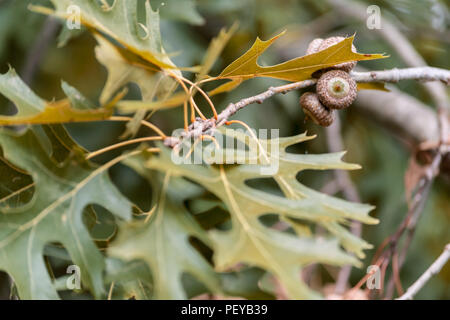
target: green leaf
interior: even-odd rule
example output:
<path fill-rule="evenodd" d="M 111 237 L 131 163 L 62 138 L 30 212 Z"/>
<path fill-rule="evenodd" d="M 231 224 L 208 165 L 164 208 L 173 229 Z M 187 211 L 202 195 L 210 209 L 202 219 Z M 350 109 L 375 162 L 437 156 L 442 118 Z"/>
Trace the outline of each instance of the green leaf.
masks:
<path fill-rule="evenodd" d="M 125 162 L 153 184 L 153 199 L 157 199 L 156 209 L 148 221 L 142 220 L 135 221 L 126 225 L 121 225 L 117 238 L 108 250 L 108 254 L 113 257 L 128 261 L 139 259 L 145 261 L 152 271 L 154 290 L 154 299 L 186 299 L 187 295 L 183 288 L 181 280 L 184 273 L 191 275 L 204 284 L 211 292 L 220 293 L 220 280 L 212 268 L 208 263 L 192 245 L 189 241 L 190 237 L 194 237 L 207 244 L 210 242 L 206 234 L 189 214 L 183 204 L 184 200 L 194 193 L 198 193 L 199 188 L 185 180 L 170 177 L 170 173 L 166 174 L 163 182 L 155 182 L 158 178 L 155 173 L 141 166 L 142 161 L 136 157 Z"/>
<path fill-rule="evenodd" d="M 344 62 L 368 60 L 386 58 L 386 56 L 379 54 L 363 54 L 352 52 L 351 47 L 353 42 L 354 36 L 347 38 L 340 42 L 326 49 L 313 54 L 300 57 L 272 66 L 264 67 L 259 65 L 257 61 L 260 56 L 269 48 L 271 44 L 284 34 L 284 32 L 264 42 L 258 38 L 249 50 L 229 65 L 215 78 L 220 79 L 231 79 L 231 81 L 213 90 L 210 94 L 215 94 L 231 90 L 235 88 L 243 81 L 257 77 L 269 77 L 294 82 L 308 79 L 315 71 L 336 65 Z"/>
<path fill-rule="evenodd" d="M 83 210 L 89 205 L 94 203 L 102 206 L 120 218 L 127 219 L 131 218 L 131 205 L 127 199 L 123 197 L 109 179 L 107 169 L 124 159 L 126 155 L 111 161 L 100 167 L 94 167 L 84 160 L 80 160 L 75 153 L 64 143 L 68 138 L 57 136 L 53 130 L 46 130 L 53 154 L 66 147 L 67 158 L 56 166 L 53 159 L 59 157 L 50 157 L 40 138 L 31 130 L 19 135 L 2 128 L 0 132 L 0 143 L 5 160 L 31 176 L 34 184 L 34 194 L 30 201 L 14 208 L 0 207 L 0 269 L 6 271 L 15 281 L 21 299 L 54 299 L 58 297 L 43 259 L 44 247 L 51 242 L 61 243 L 67 250 L 74 263 L 80 267 L 83 284 L 91 290 L 95 297 L 100 298 L 104 293 L 102 274 L 104 267 L 104 258 L 93 242 L 83 221 Z"/>
<path fill-rule="evenodd" d="M 87 27 L 105 34 L 110 37 L 135 54 L 145 60 L 160 68 L 167 68 L 172 69 L 174 66 L 166 62 L 167 55 L 161 51 L 159 40 L 153 33 L 156 24 L 159 24 L 159 20 L 154 19 L 155 13 L 152 9 L 149 1 L 146 1 L 145 8 L 147 20 L 144 24 L 140 24 L 137 19 L 138 14 L 137 9 L 137 1 L 119 0 L 115 0 L 111 7 L 101 6 L 97 1 L 75 0 L 51 0 L 56 10 L 39 6 L 30 6 L 31 9 L 37 12 L 53 15 L 67 19 L 71 19 L 71 12 L 68 8 L 75 5 L 80 9 L 80 22 Z M 139 31 L 143 31 L 144 35 Z"/>
<path fill-rule="evenodd" d="M 220 274 L 222 279 L 222 285 L 225 292 L 229 296 L 242 297 L 248 299 L 256 300 L 269 299 L 273 299 L 272 296 L 262 291 L 259 286 L 258 283 L 265 273 L 264 271 L 257 268 L 246 268 L 237 272 L 232 272 L 224 273 Z"/>
<path fill-rule="evenodd" d="M 223 201 L 231 213 L 232 221 L 232 229 L 227 231 L 211 231 L 210 235 L 213 241 L 215 267 L 217 271 L 222 271 L 239 263 L 245 263 L 265 269 L 277 276 L 286 289 L 291 298 L 318 298 L 317 294 L 310 290 L 300 279 L 299 274 L 300 268 L 312 263 L 323 263 L 340 266 L 346 264 L 361 265 L 356 258 L 340 249 L 341 245 L 349 251 L 363 257 L 362 250 L 372 247 L 364 241 L 352 235 L 342 224 L 348 224 L 350 219 L 372 224 L 378 221 L 368 216 L 371 206 L 349 202 L 322 194 L 303 185 L 295 178 L 301 170 L 354 169 L 360 167 L 340 161 L 343 153 L 314 155 L 308 154 L 293 154 L 285 151 L 288 146 L 311 139 L 303 134 L 294 137 L 261 141 L 257 158 L 246 157 L 257 163 L 230 166 L 216 165 L 205 166 L 188 164 L 175 164 L 171 159 L 169 150 L 163 148 L 159 157 L 153 155 L 147 163 L 148 168 L 170 173 L 175 176 L 183 176 L 201 185 Z M 327 237 L 287 233 L 270 228 L 260 222 L 260 216 L 274 213 L 286 218 L 302 220 L 325 227 L 329 233 Z M 262 177 L 271 177 L 277 182 L 286 197 L 272 194 L 255 189 L 247 185 L 246 181 Z M 228 163 L 242 163 L 245 159 L 240 151 L 226 149 L 213 151 L 210 159 L 220 159 L 225 155 L 232 156 Z M 272 165 L 276 160 L 279 164 L 279 170 L 268 175 L 260 173 L 267 165 L 261 151 L 265 153 Z M 228 130 L 227 135 L 248 143 L 252 138 L 241 132 Z M 277 149 L 278 153 L 271 153 Z"/>
<path fill-rule="evenodd" d="M 142 260 L 134 260 L 130 262 L 123 262 L 122 260 L 113 258 L 106 258 L 106 266 L 107 273 L 105 281 L 110 285 L 110 294 L 112 299 L 126 299 L 147 300 L 152 298 L 153 282 L 151 273 L 146 263 Z M 273 296 L 266 293 L 259 288 L 259 282 L 264 275 L 266 271 L 256 268 L 243 268 L 242 270 L 234 272 L 229 272 L 218 274 L 220 278 L 221 284 L 225 297 L 236 297 L 250 299 L 273 299 Z M 185 283 L 187 296 L 190 298 L 203 294 L 207 289 L 200 282 L 190 283 Z M 219 296 L 219 298 L 223 298 L 224 296 Z"/>
<path fill-rule="evenodd" d="M 152 283 L 152 276 L 150 271 L 144 261 L 138 260 L 127 262 L 113 258 L 106 258 L 106 277 L 105 282 L 109 284 L 110 287 L 108 296 L 112 299 L 116 299 L 121 300 L 126 299 L 147 300 L 151 299 L 153 286 Z"/>
<path fill-rule="evenodd" d="M 64 92 L 68 98 L 73 108 L 80 110 L 96 109 L 96 106 L 89 100 L 85 97 L 75 88 L 66 83 L 67 82 L 62 81 L 62 85 L 61 86 Z"/>
<path fill-rule="evenodd" d="M 3 179 L 0 179 L 0 210 L 9 210 L 13 208 L 19 207 L 30 201 L 34 192 L 34 183 L 30 175 L 26 172 L 14 166 L 5 159 L 1 153 L 0 160 L 0 175 Z"/>
<path fill-rule="evenodd" d="M 58 48 L 62 48 L 74 38 L 78 37 L 86 31 L 86 28 L 82 27 L 79 28 L 81 29 L 72 29 L 72 30 L 67 27 L 67 25 L 63 24 L 62 29 L 58 37 L 58 45 L 57 43 Z"/>

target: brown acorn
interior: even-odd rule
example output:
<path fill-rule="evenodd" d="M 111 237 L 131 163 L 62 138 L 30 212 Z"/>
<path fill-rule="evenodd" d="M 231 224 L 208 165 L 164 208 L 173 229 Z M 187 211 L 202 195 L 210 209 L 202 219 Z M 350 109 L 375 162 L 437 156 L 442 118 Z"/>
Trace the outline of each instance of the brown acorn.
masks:
<path fill-rule="evenodd" d="M 316 87 L 316 92 L 321 103 L 327 107 L 333 109 L 343 109 L 348 107 L 355 101 L 357 94 L 357 86 L 355 81 L 348 73 L 341 70 L 331 70 L 322 75 L 317 82 Z"/>
<path fill-rule="evenodd" d="M 307 49 L 306 54 L 307 55 L 315 53 L 319 51 L 319 48 L 322 43 L 324 40 L 321 38 L 317 38 L 310 42 L 310 43 Z"/>
<path fill-rule="evenodd" d="M 306 115 L 310 118 L 317 124 L 326 127 L 332 124 L 334 120 L 334 115 L 333 110 L 330 109 L 321 104 L 317 94 L 312 92 L 305 92 L 300 98 L 300 104 L 302 108 Z"/>

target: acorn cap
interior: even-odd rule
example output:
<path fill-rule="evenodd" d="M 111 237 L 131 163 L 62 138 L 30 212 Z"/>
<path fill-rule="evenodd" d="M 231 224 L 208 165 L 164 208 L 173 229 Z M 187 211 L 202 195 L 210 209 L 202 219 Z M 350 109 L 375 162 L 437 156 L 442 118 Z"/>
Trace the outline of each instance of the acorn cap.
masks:
<path fill-rule="evenodd" d="M 300 104 L 302 108 L 306 115 L 310 118 L 317 124 L 326 127 L 332 124 L 334 120 L 334 114 L 333 110 L 329 109 L 322 105 L 319 99 L 317 94 L 312 92 L 305 92 L 300 98 Z"/>
<path fill-rule="evenodd" d="M 331 70 L 322 75 L 317 82 L 316 91 L 319 99 L 322 104 L 329 108 L 336 109 L 341 109 L 349 107 L 354 101 L 357 95 L 357 86 L 355 81 L 348 73 L 341 70 Z"/>

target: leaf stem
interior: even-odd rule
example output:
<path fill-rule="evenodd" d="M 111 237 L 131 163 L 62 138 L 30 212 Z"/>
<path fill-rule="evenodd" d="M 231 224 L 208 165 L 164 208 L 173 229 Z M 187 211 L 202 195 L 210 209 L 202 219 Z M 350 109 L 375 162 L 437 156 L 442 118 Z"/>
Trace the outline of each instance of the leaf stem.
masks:
<path fill-rule="evenodd" d="M 104 153 L 124 146 L 136 143 L 148 141 L 163 140 L 163 138 L 159 136 L 154 136 L 150 137 L 147 137 L 139 138 L 122 142 L 112 145 L 90 153 L 86 156 L 86 159 L 90 159 Z M 148 149 L 152 152 L 154 150 Z"/>
<path fill-rule="evenodd" d="M 193 88 L 195 87 L 204 97 L 210 106 L 213 112 L 214 116 L 214 117 L 217 121 L 218 117 L 218 115 L 214 105 L 212 101 L 208 95 L 195 83 L 194 83 L 187 79 L 184 79 L 184 82 L 185 81 L 191 85 L 189 92 L 190 97 L 192 97 Z"/>
<path fill-rule="evenodd" d="M 207 119 L 200 110 L 194 100 L 192 96 L 190 96 L 189 91 L 187 87 L 184 82 L 190 81 L 184 78 L 185 77 L 180 77 L 172 72 L 168 70 L 168 74 L 176 80 L 182 87 L 186 94 L 189 97 L 189 101 L 191 106 L 191 122 L 195 122 L 195 114 L 193 108 L 195 108 L 195 109 L 202 119 L 203 120 L 207 120 Z"/>
<path fill-rule="evenodd" d="M 151 129 L 156 133 L 162 138 L 164 139 L 168 137 L 158 128 L 158 127 L 151 123 L 145 120 L 141 120 L 142 125 L 146 126 Z M 113 116 L 109 118 L 106 120 L 115 121 L 128 121 L 132 120 L 132 118 L 123 116 Z"/>

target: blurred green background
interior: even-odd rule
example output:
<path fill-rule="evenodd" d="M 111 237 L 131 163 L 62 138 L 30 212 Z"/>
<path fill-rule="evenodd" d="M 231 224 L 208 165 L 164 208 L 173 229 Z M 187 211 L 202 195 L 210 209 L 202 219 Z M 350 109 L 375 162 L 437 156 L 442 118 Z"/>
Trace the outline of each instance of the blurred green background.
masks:
<path fill-rule="evenodd" d="M 389 54 L 391 58 L 360 63 L 364 68 L 381 69 L 406 66 L 399 56 L 376 32 L 367 28 L 365 22 L 338 15 L 328 1 L 304 0 L 198 0 L 196 8 L 182 11 L 173 9 L 186 1 L 152 1 L 152 7 L 160 9 L 163 44 L 168 53 L 178 53 L 173 59 L 178 66 L 191 66 L 200 64 L 209 42 L 221 29 L 239 21 L 239 28 L 210 74 L 218 74 L 225 66 L 247 50 L 256 37 L 267 39 L 285 28 L 289 32 L 260 58 L 260 64 L 274 64 L 303 54 L 311 37 L 356 34 L 355 44 L 360 52 Z M 384 239 L 395 231 L 407 211 L 404 188 L 404 177 L 411 151 L 409 146 L 399 139 L 381 123 L 375 122 L 354 107 L 341 112 L 344 143 L 347 150 L 345 160 L 362 165 L 363 169 L 350 173 L 363 201 L 377 206 L 372 215 L 381 220 L 380 225 L 364 227 L 363 238 L 377 248 Z M 53 39 L 45 51 L 32 80 L 31 87 L 40 96 L 48 100 L 63 98 L 61 78 L 96 102 L 106 79 L 106 71 L 96 60 L 94 54 L 95 40 L 85 31 L 61 48 L 57 48 L 57 38 Z M 376 4 L 381 8 L 382 18 L 394 23 L 411 42 L 429 65 L 449 69 L 450 65 L 449 53 L 450 41 L 448 1 L 430 0 L 357 1 L 365 6 Z M 418 278 L 443 250 L 444 245 L 450 241 L 450 185 L 448 180 L 438 178 L 433 187 L 417 229 L 401 274 L 402 283 L 406 287 Z M 11 64 L 21 75 L 45 24 L 47 17 L 26 10 L 29 3 L 51 6 L 47 0 L 0 0 L 0 72 L 5 73 Z M 251 105 L 236 116 L 254 128 L 280 128 L 281 137 L 306 132 L 319 135 L 315 140 L 303 144 L 295 151 L 313 153 L 328 152 L 324 130 L 310 122 L 304 122 L 304 116 L 297 102 L 301 92 L 293 92 L 264 101 L 262 105 Z M 114 123 L 92 123 L 88 124 L 71 124 L 66 126 L 77 141 L 90 151 L 118 142 L 125 125 Z M 150 205 L 148 185 L 128 168 L 118 165 L 109 172 L 119 189 L 144 210 L 148 210 Z M 221 111 L 228 103 L 259 93 L 270 86 L 283 83 L 272 79 L 256 79 L 246 82 L 233 92 L 215 97 L 214 102 Z M 450 267 L 447 266 L 424 287 L 416 297 L 420 299 L 450 299 Z M 182 126 L 181 109 L 156 113 L 152 120 L 167 133 Z M 318 190 L 334 179 L 331 171 L 316 173 L 304 172 L 300 178 L 303 183 Z M 395 86 L 432 107 L 432 102 L 422 87 L 413 81 L 404 81 Z M 11 114 L 15 109 L 5 98 L 0 96 L 0 114 Z M 0 277 L 0 298 L 9 290 L 6 277 L 3 273 Z M 98 162 L 105 162 L 124 151 L 117 150 L 97 158 Z M 365 273 L 365 269 L 353 270 L 351 281 L 354 285 Z M 131 84 L 128 99 L 139 98 L 139 90 Z M 368 250 L 365 265 L 369 265 L 375 250 Z M 330 281 L 329 271 L 321 269 L 323 281 Z M 206 111 L 206 105 L 199 104 Z"/>

